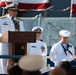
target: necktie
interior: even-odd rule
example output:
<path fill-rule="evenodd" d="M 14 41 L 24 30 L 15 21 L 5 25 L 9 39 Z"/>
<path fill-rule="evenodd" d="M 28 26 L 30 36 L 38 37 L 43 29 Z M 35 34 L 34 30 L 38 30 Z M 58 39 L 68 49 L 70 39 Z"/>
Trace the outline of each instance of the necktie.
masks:
<path fill-rule="evenodd" d="M 15 26 L 15 30 L 18 31 L 20 30 L 19 23 L 18 21 L 14 20 L 14 17 L 12 17 L 13 22 Z"/>
<path fill-rule="evenodd" d="M 67 51 L 73 56 L 72 52 L 69 50 L 68 49 L 69 47 L 73 47 L 68 44 L 67 45 L 67 49 L 65 49 L 65 48 L 61 43 L 61 45 L 63 48 L 66 55 L 67 55 L 66 51 Z"/>

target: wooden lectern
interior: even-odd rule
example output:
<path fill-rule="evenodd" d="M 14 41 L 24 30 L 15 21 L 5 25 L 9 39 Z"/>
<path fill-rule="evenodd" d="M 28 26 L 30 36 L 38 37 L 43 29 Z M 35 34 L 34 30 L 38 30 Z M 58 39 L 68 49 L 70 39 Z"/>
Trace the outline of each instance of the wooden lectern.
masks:
<path fill-rule="evenodd" d="M 25 32 L 21 31 L 23 32 L 19 31 L 6 31 L 2 36 L 0 39 L 0 42 L 6 42 L 11 43 L 11 47 L 12 47 L 10 51 L 9 49 L 9 54 L 12 55 L 26 55 L 27 53 L 27 43 L 37 42 L 36 41 L 36 33 L 34 32 Z M 10 59 L 12 60 L 8 63 L 12 62 L 17 63 L 19 59 Z M 9 63 L 9 65 L 10 65 L 10 64 Z"/>

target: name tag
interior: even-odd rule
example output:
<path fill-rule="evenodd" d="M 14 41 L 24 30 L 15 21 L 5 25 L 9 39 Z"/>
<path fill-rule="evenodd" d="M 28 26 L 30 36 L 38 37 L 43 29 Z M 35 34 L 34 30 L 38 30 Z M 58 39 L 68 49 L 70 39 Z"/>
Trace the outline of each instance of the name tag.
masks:
<path fill-rule="evenodd" d="M 36 48 L 36 46 L 31 46 L 34 48 Z"/>

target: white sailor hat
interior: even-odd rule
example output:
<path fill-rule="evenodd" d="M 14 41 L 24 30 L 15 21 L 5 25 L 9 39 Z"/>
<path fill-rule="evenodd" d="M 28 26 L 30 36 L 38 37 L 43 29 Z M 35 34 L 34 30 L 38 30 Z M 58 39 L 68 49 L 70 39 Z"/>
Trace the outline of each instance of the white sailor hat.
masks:
<path fill-rule="evenodd" d="M 43 28 L 39 26 L 37 26 L 33 28 L 32 31 L 39 32 L 43 32 Z"/>
<path fill-rule="evenodd" d="M 18 64 L 20 68 L 26 71 L 38 71 L 42 68 L 44 64 L 43 65 L 43 60 L 41 56 L 36 56 L 30 55 L 26 55 L 24 56 L 19 60 Z"/>
<path fill-rule="evenodd" d="M 7 9 L 14 10 L 12 11 L 18 10 L 18 3 L 13 3 L 6 5 L 5 9 Z"/>
<path fill-rule="evenodd" d="M 72 33 L 67 30 L 62 30 L 59 32 L 60 36 L 65 37 L 69 37 L 71 34 Z"/>

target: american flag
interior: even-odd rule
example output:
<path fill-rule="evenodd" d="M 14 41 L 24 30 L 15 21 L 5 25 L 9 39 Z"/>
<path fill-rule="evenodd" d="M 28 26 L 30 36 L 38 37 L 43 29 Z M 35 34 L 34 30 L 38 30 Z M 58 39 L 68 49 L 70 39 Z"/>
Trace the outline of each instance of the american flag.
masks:
<path fill-rule="evenodd" d="M 21 10 L 39 10 L 37 11 L 41 10 L 44 10 L 50 8 L 51 8 L 52 4 L 48 2 L 50 1 L 47 0 L 16 0 L 16 1 L 18 4 L 18 8 Z M 0 0 L 0 5 L 1 7 L 5 7 L 6 5 L 11 3 L 15 1 L 13 0 Z"/>

